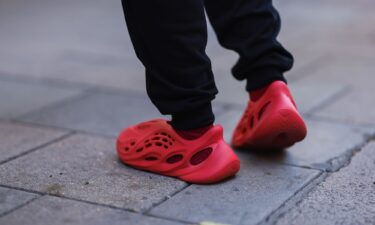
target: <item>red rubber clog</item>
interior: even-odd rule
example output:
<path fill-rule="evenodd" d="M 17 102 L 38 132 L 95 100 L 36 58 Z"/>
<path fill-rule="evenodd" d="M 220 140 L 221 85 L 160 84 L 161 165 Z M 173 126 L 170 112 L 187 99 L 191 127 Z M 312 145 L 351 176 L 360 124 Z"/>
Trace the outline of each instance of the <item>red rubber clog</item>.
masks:
<path fill-rule="evenodd" d="M 168 122 L 162 119 L 157 119 L 138 124 L 125 129 L 119 136 L 117 140 L 117 151 L 120 159 L 126 164 L 135 168 L 177 178 L 192 183 L 200 183 L 205 184 L 217 182 L 234 175 L 239 171 L 240 166 L 240 162 L 231 148 L 223 139 L 223 129 L 219 124 L 211 128 L 199 138 L 192 140 L 187 140 L 179 136 Z"/>
<path fill-rule="evenodd" d="M 304 139 L 306 135 L 307 131 L 306 125 L 297 110 L 295 103 L 286 84 L 281 81 L 273 81 L 266 89 L 262 96 L 254 102 L 250 100 L 246 109 L 233 134 L 232 141 L 232 146 L 236 148 L 263 148 L 278 149 L 288 147 Z"/>

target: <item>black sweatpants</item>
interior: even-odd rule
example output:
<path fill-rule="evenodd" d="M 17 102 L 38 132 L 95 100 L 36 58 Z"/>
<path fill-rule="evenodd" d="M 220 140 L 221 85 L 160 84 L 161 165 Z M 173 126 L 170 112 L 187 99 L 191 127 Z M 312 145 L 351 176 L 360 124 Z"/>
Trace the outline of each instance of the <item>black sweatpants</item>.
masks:
<path fill-rule="evenodd" d="M 232 69 L 233 76 L 239 80 L 247 80 L 246 89 L 249 91 L 263 86 L 275 80 L 285 80 L 283 73 L 291 68 L 293 63 L 293 56 L 282 47 L 276 39 L 280 28 L 280 18 L 278 13 L 272 5 L 272 0 L 122 0 L 125 17 L 128 29 L 137 57 L 142 61 L 146 71 L 146 84 L 148 96 L 162 114 L 167 115 L 172 115 L 172 126 L 178 129 L 190 129 L 208 125 L 214 123 L 214 117 L 211 106 L 211 102 L 217 93 L 210 61 L 205 52 L 207 40 L 207 30 L 204 9 L 205 9 L 221 45 L 226 48 L 236 51 L 239 55 L 239 60 Z"/>

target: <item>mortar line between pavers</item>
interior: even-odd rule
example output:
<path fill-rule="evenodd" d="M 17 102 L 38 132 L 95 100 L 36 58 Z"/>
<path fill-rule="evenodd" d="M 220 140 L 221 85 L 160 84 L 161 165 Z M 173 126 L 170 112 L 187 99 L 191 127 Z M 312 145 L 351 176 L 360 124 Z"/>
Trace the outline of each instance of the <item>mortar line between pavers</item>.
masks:
<path fill-rule="evenodd" d="M 39 199 L 45 195 L 42 195 L 38 194 L 38 196 L 36 196 L 29 200 L 9 210 L 0 214 L 0 218 L 12 213 L 13 212 L 14 212 L 19 209 L 25 206 L 38 199 Z"/>
<path fill-rule="evenodd" d="M 38 78 L 30 77 L 26 75 L 23 75 L 19 73 L 11 73 L 4 71 L 0 71 L 0 81 L 9 82 L 21 83 L 26 84 L 34 85 L 49 86 L 55 88 L 65 89 L 70 90 L 79 90 L 83 88 L 89 88 L 86 84 L 86 86 L 76 84 L 73 82 L 66 81 L 54 78 L 42 77 L 44 78 Z"/>
<path fill-rule="evenodd" d="M 271 218 L 273 218 L 277 213 L 281 211 L 286 207 L 287 207 L 289 202 L 293 201 L 299 194 L 300 194 L 304 195 L 300 197 L 302 197 L 315 187 L 320 183 L 320 180 L 317 184 L 316 181 L 321 179 L 318 178 L 326 177 L 325 172 L 321 171 L 320 172 L 313 177 L 313 178 L 300 188 L 297 190 L 278 207 L 266 216 L 259 222 L 255 225 L 269 224 L 267 223 L 270 222 Z M 241 225 L 243 224 L 241 223 L 240 223 Z"/>
<path fill-rule="evenodd" d="M 372 134 L 365 138 L 364 142 L 349 150 L 347 152 L 345 158 L 345 154 L 341 156 L 342 157 L 344 157 L 345 162 L 341 163 L 343 164 L 341 165 L 336 168 L 331 168 L 331 170 L 327 170 L 326 172 L 330 172 L 333 173 L 338 172 L 342 169 L 350 165 L 351 162 L 354 156 L 358 153 L 370 142 L 374 141 L 375 139 L 375 134 Z M 330 164 L 334 160 L 340 159 L 340 155 L 330 160 Z"/>
<path fill-rule="evenodd" d="M 326 168 L 322 168 L 306 165 L 299 165 L 286 162 L 279 162 L 281 163 L 276 162 L 276 164 L 284 165 L 289 166 L 314 170 L 325 172 L 335 172 L 346 166 L 350 163 L 352 157 L 359 151 L 368 143 L 372 140 L 375 140 L 375 133 L 371 134 L 362 134 L 364 140 L 356 145 L 348 149 L 342 154 L 338 156 L 332 158 L 326 161 L 325 163 L 329 164 L 330 166 Z M 334 167 L 332 162 L 336 160 L 340 160 L 338 161 L 342 162 L 337 165 L 339 166 Z"/>
<path fill-rule="evenodd" d="M 306 169 L 318 171 L 325 172 L 325 169 L 323 168 L 318 168 L 307 165 L 300 165 L 284 162 L 276 162 L 274 163 L 280 165 L 284 166 L 288 166 L 302 169 Z"/>
<path fill-rule="evenodd" d="M 96 137 L 105 138 L 114 138 L 118 137 L 115 135 L 103 134 L 98 132 L 98 133 L 82 130 L 67 128 L 51 125 L 44 124 L 36 122 L 27 121 L 17 120 L 12 120 L 10 121 L 4 121 L 7 122 L 12 122 L 14 123 L 32 127 L 39 128 L 52 129 L 66 131 L 73 132 L 76 134 L 83 134 Z"/>
<path fill-rule="evenodd" d="M 59 131 L 64 132 L 72 132 L 76 131 L 76 130 L 60 127 L 51 125 L 43 124 L 35 122 L 32 122 L 20 120 L 10 119 L 12 120 L 6 120 L 0 119 L 1 122 L 6 122 L 18 125 L 26 126 L 28 127 L 40 129 L 45 129 Z"/>
<path fill-rule="evenodd" d="M 321 55 L 312 60 L 308 63 L 307 63 L 300 68 L 293 71 L 287 79 L 289 83 L 289 81 L 294 83 L 304 78 L 309 77 L 316 72 L 329 65 L 329 63 L 333 61 L 334 57 L 330 54 L 329 53 L 325 53 Z M 295 74 L 305 74 L 303 75 L 293 75 Z"/>
<path fill-rule="evenodd" d="M 315 115 L 316 114 L 308 114 L 307 117 L 309 120 L 313 120 L 317 121 L 330 123 L 334 124 L 338 124 L 348 126 L 355 128 L 355 127 L 362 128 L 375 128 L 375 124 L 360 122 L 346 121 L 342 119 L 336 119 L 328 117 Z"/>
<path fill-rule="evenodd" d="M 0 187 L 22 191 L 40 195 L 45 196 L 50 196 L 55 197 L 72 200 L 74 201 L 86 203 L 93 205 L 101 206 L 109 208 L 121 210 L 134 213 L 141 214 L 131 209 L 127 209 L 111 205 L 95 202 L 84 200 L 66 196 L 54 194 L 49 193 L 40 191 L 32 190 L 19 187 L 16 187 L 3 184 L 0 184 Z"/>
<path fill-rule="evenodd" d="M 70 97 L 65 98 L 51 103 L 34 110 L 27 112 L 12 119 L 15 120 L 22 121 L 22 119 L 37 113 L 43 112 L 47 112 L 62 105 L 68 104 L 75 101 L 82 99 L 83 99 L 91 94 L 87 91 L 83 90 L 82 91 L 78 91 L 79 93 Z"/>
<path fill-rule="evenodd" d="M 325 181 L 328 177 L 346 167 L 349 166 L 351 161 L 355 154 L 361 151 L 367 144 L 375 139 L 375 134 L 368 137 L 361 145 L 354 148 L 348 151 L 350 155 L 347 159 L 347 162 L 339 166 L 336 170 L 332 171 L 326 171 L 322 172 L 315 178 L 306 185 L 297 191 L 298 192 L 284 202 L 280 207 L 270 214 L 263 220 L 256 225 L 271 224 L 275 224 L 278 219 L 298 205 L 303 200 L 305 196 L 317 186 L 321 183 Z"/>
<path fill-rule="evenodd" d="M 308 116 L 311 115 L 321 109 L 338 100 L 346 95 L 351 91 L 351 87 L 350 87 L 347 85 L 346 85 L 338 91 L 321 102 L 314 106 L 306 112 L 304 114 Z"/>
<path fill-rule="evenodd" d="M 60 198 L 74 201 L 88 204 L 102 207 L 109 208 L 122 211 L 129 213 L 146 216 L 147 217 L 158 218 L 175 222 L 184 223 L 193 223 L 195 222 L 188 221 L 184 221 L 172 218 L 163 217 L 159 216 L 149 215 L 135 211 L 135 210 L 123 208 L 107 204 L 99 203 L 76 198 L 59 195 L 52 194 L 44 192 L 27 189 L 23 188 L 10 186 L 8 185 L 0 184 L 0 187 L 26 192 L 41 195 L 37 198 L 48 196 Z"/>
<path fill-rule="evenodd" d="M 96 85 L 91 84 L 77 81 L 72 81 L 55 78 L 42 77 L 40 78 L 31 78 L 21 74 L 14 75 L 10 75 L 11 73 L 0 71 L 0 80 L 4 81 L 15 82 L 20 82 L 28 84 L 51 85 L 57 88 L 63 88 L 77 90 L 84 89 L 84 91 L 97 92 L 97 91 L 110 94 L 132 94 L 136 96 L 143 97 L 147 97 L 143 91 L 139 91 L 130 89 L 124 89 L 112 87 Z"/>
<path fill-rule="evenodd" d="M 255 225 L 274 225 L 277 221 L 278 219 L 291 210 L 298 204 L 312 191 L 321 183 L 328 177 L 328 173 L 324 172 L 322 172 L 318 174 L 305 185 L 298 190 L 290 197 L 281 204 L 278 208 L 274 210 L 267 216 L 258 223 Z"/>
<path fill-rule="evenodd" d="M 178 190 L 177 190 L 171 194 L 166 196 L 166 197 L 161 200 L 161 201 L 154 204 L 149 208 L 145 210 L 144 211 L 142 214 L 147 215 L 153 215 L 149 212 L 154 208 L 155 208 L 168 200 L 172 198 L 179 193 L 191 186 L 191 184 L 188 184 L 182 188 Z"/>
<path fill-rule="evenodd" d="M 2 165 L 8 162 L 24 156 L 36 151 L 40 149 L 42 149 L 48 146 L 57 142 L 65 139 L 75 134 L 75 133 L 76 132 L 72 131 L 67 133 L 59 137 L 53 139 L 35 147 L 21 153 L 17 155 L 11 157 L 2 161 L 0 161 L 0 165 Z"/>

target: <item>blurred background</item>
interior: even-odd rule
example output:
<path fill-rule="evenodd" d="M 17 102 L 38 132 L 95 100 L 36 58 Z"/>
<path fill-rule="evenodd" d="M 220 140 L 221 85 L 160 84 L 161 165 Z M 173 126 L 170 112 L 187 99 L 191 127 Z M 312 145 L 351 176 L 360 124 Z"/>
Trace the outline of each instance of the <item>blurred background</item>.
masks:
<path fill-rule="evenodd" d="M 85 87 L 98 87 L 107 89 L 130 90 L 141 94 L 145 93 L 143 68 L 135 56 L 125 25 L 120 0 L 67 0 L 63 1 L 53 0 L 0 0 L 0 79 L 12 79 L 54 82 L 65 85 L 75 85 Z M 294 54 L 296 61 L 293 70 L 286 75 L 291 80 L 300 79 L 308 76 L 320 79 L 354 85 L 362 79 L 374 79 L 370 75 L 374 61 L 375 25 L 374 3 L 370 0 L 351 1 L 347 0 L 314 1 L 276 0 L 274 3 L 279 10 L 282 18 L 282 28 L 279 40 Z M 229 72 L 237 57 L 235 53 L 222 49 L 218 44 L 210 27 L 207 51 L 212 60 L 218 86 L 221 92 L 217 99 L 225 101 L 232 98 L 233 91 L 243 95 L 243 84 L 234 80 Z M 237 103 L 244 103 L 242 98 Z"/>
<path fill-rule="evenodd" d="M 0 0 L 0 27 L 1 31 L 0 52 L 0 77 L 61 82 L 65 84 L 74 84 L 94 86 L 122 90 L 131 90 L 141 93 L 145 91 L 143 68 L 135 56 L 127 32 L 120 0 L 68 0 L 64 1 L 52 0 L 16 0 L 12 1 Z M 319 76 L 326 80 L 337 78 L 339 82 L 348 83 L 355 82 L 361 74 L 366 71 L 362 67 L 368 68 L 373 63 L 375 38 L 374 23 L 374 2 L 369 0 L 351 1 L 347 0 L 313 1 L 279 0 L 274 3 L 279 10 L 282 18 L 282 29 L 279 39 L 294 55 L 296 60 L 294 69 L 287 75 L 291 80 L 309 76 Z M 236 60 L 235 53 L 222 49 L 218 44 L 212 29 L 210 29 L 207 53 L 211 57 L 219 88 L 222 94 L 228 95 L 229 90 L 243 91 L 243 85 L 235 81 L 230 74 L 230 68 Z M 219 99 L 226 100 L 227 97 L 220 95 Z"/>

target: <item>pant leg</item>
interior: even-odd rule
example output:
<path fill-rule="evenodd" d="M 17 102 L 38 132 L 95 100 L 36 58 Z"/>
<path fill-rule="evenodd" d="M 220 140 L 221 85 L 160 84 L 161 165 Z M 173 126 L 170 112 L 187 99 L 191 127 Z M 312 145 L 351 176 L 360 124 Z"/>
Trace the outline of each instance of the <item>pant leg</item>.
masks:
<path fill-rule="evenodd" d="M 292 68 L 293 62 L 293 57 L 276 39 L 280 29 L 280 18 L 278 13 L 272 4 L 272 0 L 204 0 L 207 13 L 211 23 L 217 35 L 219 41 L 222 46 L 235 51 L 239 54 L 239 59 L 236 64 L 232 69 L 233 76 L 239 80 L 247 79 L 246 89 L 249 91 L 263 86 L 275 80 L 281 80 L 286 81 L 282 73 Z"/>
<path fill-rule="evenodd" d="M 199 0 L 176 1 L 170 0 L 122 0 L 125 17 L 131 39 L 137 56 L 145 66 L 146 74 L 146 84 L 147 92 L 151 100 L 163 115 L 172 114 L 172 125 L 178 129 L 190 129 L 208 125 L 214 123 L 214 116 L 212 112 L 211 103 L 217 93 L 211 68 L 211 63 L 205 52 L 207 40 L 207 31 L 203 1 Z"/>

